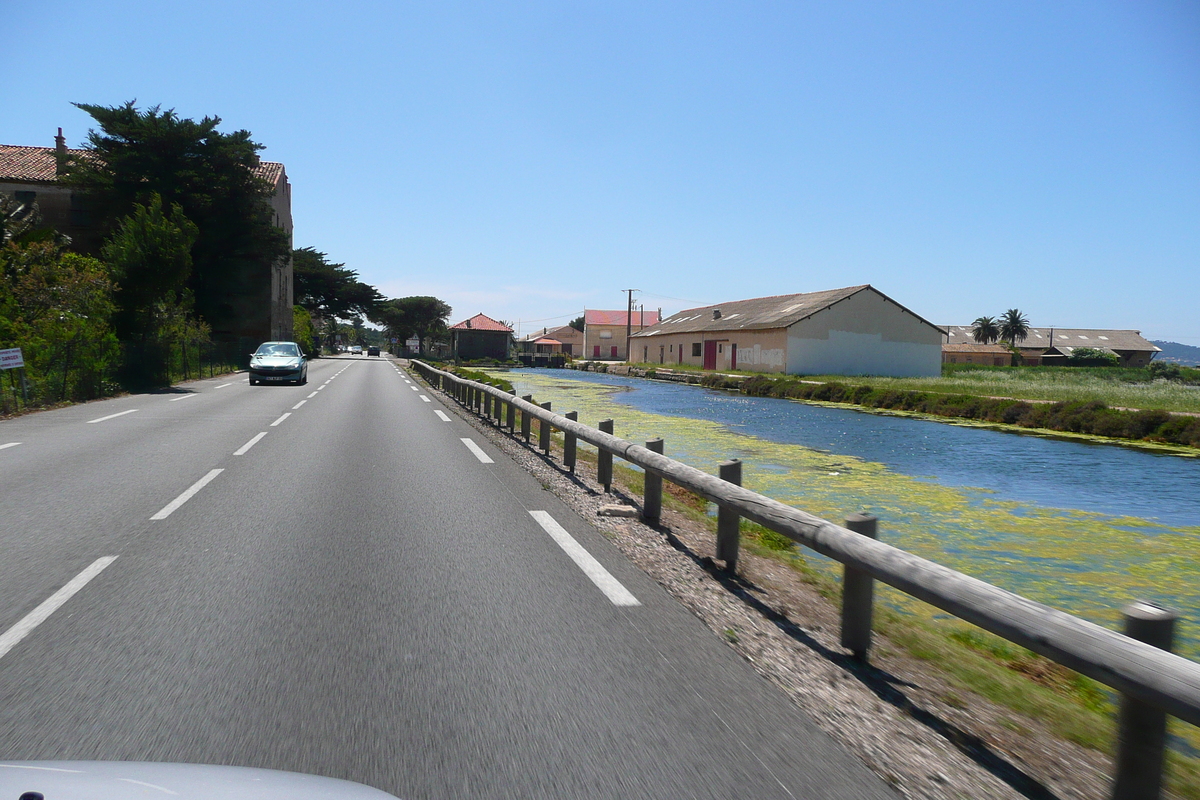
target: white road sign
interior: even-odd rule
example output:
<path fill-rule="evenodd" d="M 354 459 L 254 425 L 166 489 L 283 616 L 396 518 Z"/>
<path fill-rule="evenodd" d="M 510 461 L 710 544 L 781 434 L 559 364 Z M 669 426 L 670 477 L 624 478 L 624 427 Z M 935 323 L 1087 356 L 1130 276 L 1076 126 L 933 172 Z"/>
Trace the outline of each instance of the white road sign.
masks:
<path fill-rule="evenodd" d="M 3 370 L 24 367 L 23 355 L 21 348 L 12 348 L 10 349 L 0 349 L 0 370 Z"/>

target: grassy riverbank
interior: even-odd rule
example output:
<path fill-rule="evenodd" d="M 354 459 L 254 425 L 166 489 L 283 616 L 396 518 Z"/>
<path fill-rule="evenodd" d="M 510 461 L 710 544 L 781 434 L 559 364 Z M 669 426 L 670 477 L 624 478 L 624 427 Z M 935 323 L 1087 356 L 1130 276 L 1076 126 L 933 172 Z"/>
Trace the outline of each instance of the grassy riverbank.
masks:
<path fill-rule="evenodd" d="M 983 398 L 1001 398 L 1030 401 L 1071 402 L 1098 402 L 1110 407 L 1200 414 L 1200 369 L 1182 368 L 1176 380 L 1163 379 L 1148 368 L 1070 367 L 991 367 L 945 364 L 941 376 L 924 378 L 894 378 L 869 376 L 817 375 L 789 376 L 795 379 L 820 383 L 839 383 L 868 386 L 875 388 L 954 395 L 963 394 Z M 686 365 L 669 365 L 672 371 L 706 374 L 704 370 Z M 763 373 L 734 371 L 722 373 L 746 378 L 763 375 Z M 650 370 L 663 367 L 655 364 L 637 364 L 639 369 Z"/>

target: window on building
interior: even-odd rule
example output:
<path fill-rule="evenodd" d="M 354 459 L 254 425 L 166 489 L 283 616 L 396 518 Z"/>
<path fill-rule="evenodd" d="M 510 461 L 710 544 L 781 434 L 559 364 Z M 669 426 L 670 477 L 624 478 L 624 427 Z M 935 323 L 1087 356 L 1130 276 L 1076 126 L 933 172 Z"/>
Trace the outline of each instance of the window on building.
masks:
<path fill-rule="evenodd" d="M 718 354 L 723 353 L 723 344 L 718 343 Z"/>
<path fill-rule="evenodd" d="M 32 204 L 36 199 L 36 191 L 19 190 L 14 192 L 15 201 L 19 204 Z"/>
<path fill-rule="evenodd" d="M 692 351 L 691 355 L 694 357 L 698 357 L 702 356 L 702 343 L 697 342 L 692 344 Z"/>
<path fill-rule="evenodd" d="M 91 224 L 90 214 L 84 196 L 80 194 L 72 193 L 70 199 L 70 221 L 72 226 L 81 227 L 85 227 Z"/>

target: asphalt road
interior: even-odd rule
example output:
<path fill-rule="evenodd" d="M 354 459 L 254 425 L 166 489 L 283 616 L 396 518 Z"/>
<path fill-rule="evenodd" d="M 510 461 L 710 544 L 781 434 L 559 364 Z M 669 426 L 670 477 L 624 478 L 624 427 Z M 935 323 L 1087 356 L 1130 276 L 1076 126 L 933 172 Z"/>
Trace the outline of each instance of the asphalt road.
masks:
<path fill-rule="evenodd" d="M 182 761 L 285 769 L 359 781 L 406 798 L 889 798 L 897 795 L 817 729 L 779 692 L 610 545 L 603 536 L 478 435 L 441 401 L 384 359 L 342 357 L 311 362 L 308 386 L 248 386 L 243 375 L 196 382 L 166 393 L 130 396 L 0 422 L 0 758 Z"/>

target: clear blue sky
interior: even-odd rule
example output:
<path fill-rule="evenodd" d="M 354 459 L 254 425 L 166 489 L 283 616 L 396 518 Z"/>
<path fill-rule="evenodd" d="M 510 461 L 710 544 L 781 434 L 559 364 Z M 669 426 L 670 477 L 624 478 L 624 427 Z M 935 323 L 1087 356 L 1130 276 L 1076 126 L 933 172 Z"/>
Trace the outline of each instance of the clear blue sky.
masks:
<path fill-rule="evenodd" d="M 60 125 L 72 147 L 83 143 L 92 119 L 69 103 L 163 105 L 189 117 L 221 116 L 224 130 L 249 129 L 266 148 L 263 158 L 284 162 L 293 185 L 295 244 L 323 250 L 389 296 L 433 294 L 452 304 L 454 321 L 481 312 L 532 328 L 563 323 L 586 308 L 624 308 L 626 288 L 639 288 L 638 303 L 670 313 L 697 304 L 869 283 L 937 324 L 962 324 L 1018 306 L 1037 326 L 1135 328 L 1150 337 L 1200 345 L 1200 4 L 1193 2 L 1076 2 L 486 3 L 141 1 L 26 3 L 2 0 L 7 36 L 0 143 L 50 146 Z"/>

